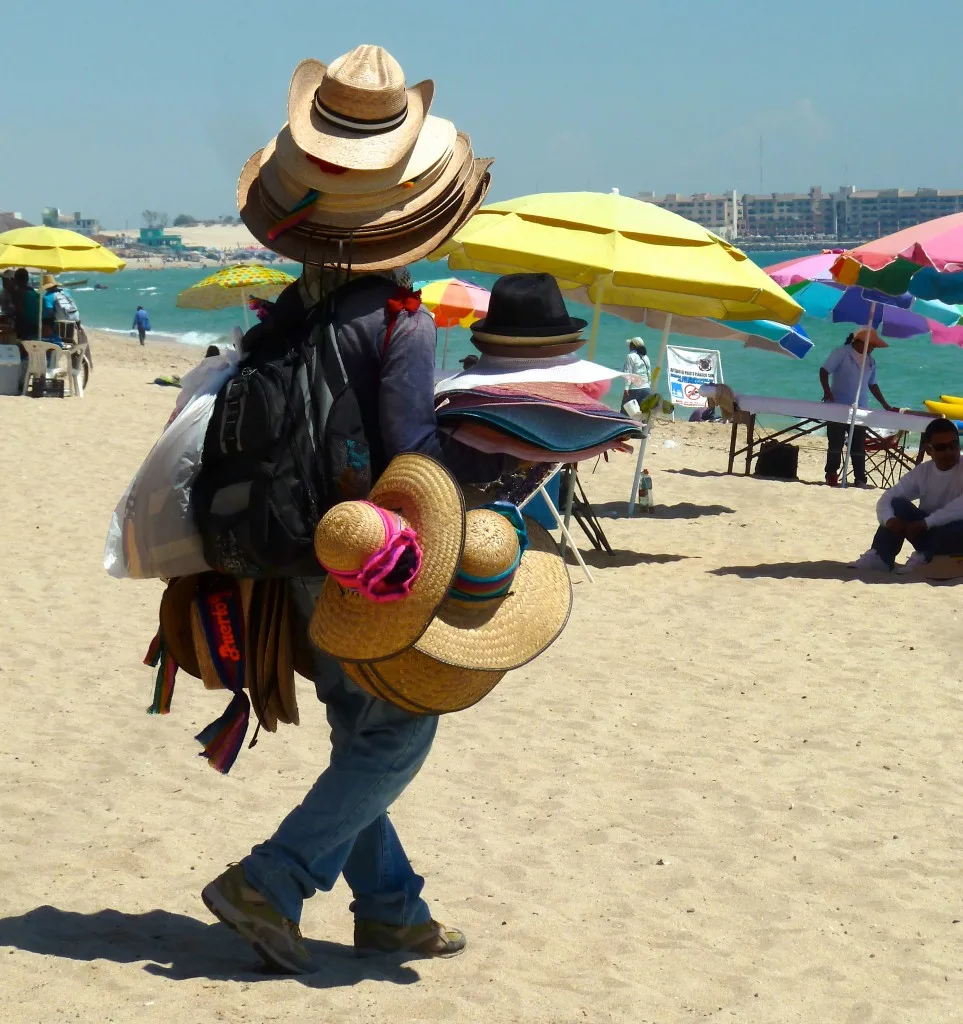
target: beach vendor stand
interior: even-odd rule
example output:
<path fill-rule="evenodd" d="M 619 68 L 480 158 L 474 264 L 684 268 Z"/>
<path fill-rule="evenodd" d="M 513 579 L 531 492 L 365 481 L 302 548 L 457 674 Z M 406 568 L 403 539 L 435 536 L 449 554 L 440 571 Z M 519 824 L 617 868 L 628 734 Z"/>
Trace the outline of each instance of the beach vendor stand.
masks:
<path fill-rule="evenodd" d="M 851 406 L 841 403 L 830 403 L 766 396 L 735 394 L 727 472 L 732 475 L 737 460 L 744 457 L 744 474 L 750 474 L 764 444 L 777 443 L 787 444 L 825 428 L 828 422 L 854 425 L 867 428 L 868 475 L 871 481 L 881 487 L 887 487 L 897 482 L 904 472 L 918 464 L 923 458 L 922 443 L 914 454 L 907 451 L 909 435 L 922 432 L 931 417 L 925 413 L 895 412 L 873 409 L 858 409 L 853 421 Z M 763 433 L 757 430 L 757 418 L 760 414 L 790 418 L 792 423 L 773 432 Z M 744 428 L 744 443 L 740 444 L 739 433 Z"/>
<path fill-rule="evenodd" d="M 742 252 L 699 225 L 672 212 L 613 191 L 609 193 L 578 192 L 537 194 L 482 207 L 474 217 L 428 259 L 448 258 L 449 268 L 501 274 L 533 270 L 552 274 L 572 298 L 594 307 L 588 354 L 593 358 L 601 313 L 628 308 L 652 310 L 666 314 L 659 357 L 651 378 L 653 393 L 657 389 L 674 316 L 707 317 L 734 322 L 765 320 L 794 325 L 804 310 Z M 628 505 L 629 515 L 633 515 L 648 437 L 640 443 L 634 482 Z"/>

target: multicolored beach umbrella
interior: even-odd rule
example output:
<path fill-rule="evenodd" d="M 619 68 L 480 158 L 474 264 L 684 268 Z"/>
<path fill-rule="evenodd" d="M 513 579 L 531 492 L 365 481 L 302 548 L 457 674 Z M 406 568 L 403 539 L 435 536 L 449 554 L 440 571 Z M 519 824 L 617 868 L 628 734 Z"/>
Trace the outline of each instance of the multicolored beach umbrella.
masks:
<path fill-rule="evenodd" d="M 963 303 L 963 212 L 925 222 L 883 237 L 839 255 L 832 268 L 832 275 L 839 283 L 847 286 L 856 285 L 891 294 L 909 293 L 922 298 L 937 299 L 949 303 Z"/>
<path fill-rule="evenodd" d="M 221 269 L 178 294 L 176 304 L 180 308 L 207 310 L 217 310 L 245 304 L 249 297 L 270 300 L 275 299 L 285 288 L 296 280 L 290 275 L 274 268 L 255 263 L 241 263 Z"/>
<path fill-rule="evenodd" d="M 934 299 L 926 299 L 907 293 L 895 295 L 857 285 L 845 286 L 833 277 L 834 268 L 845 253 L 839 250 L 828 250 L 821 253 L 802 257 L 764 268 L 774 281 L 782 285 L 804 309 L 807 315 L 820 319 L 865 326 L 870 323 L 884 336 L 897 339 L 929 334 L 935 344 L 963 346 L 963 319 L 959 307 Z"/>
<path fill-rule="evenodd" d="M 468 327 L 473 322 L 487 315 L 490 293 L 482 287 L 456 278 L 446 278 L 422 283 L 415 286 L 421 293 L 422 304 L 431 312 L 437 326 L 445 328 L 445 333 L 441 366 L 445 367 L 447 358 L 449 331 L 452 326 Z"/>

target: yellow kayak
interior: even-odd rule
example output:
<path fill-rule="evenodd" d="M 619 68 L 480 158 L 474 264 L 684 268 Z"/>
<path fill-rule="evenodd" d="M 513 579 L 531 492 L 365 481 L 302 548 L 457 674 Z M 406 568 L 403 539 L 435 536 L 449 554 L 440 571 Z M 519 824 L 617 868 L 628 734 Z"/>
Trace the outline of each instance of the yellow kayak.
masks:
<path fill-rule="evenodd" d="M 957 405 L 963 405 L 963 397 L 948 395 L 941 395 L 940 398 L 941 402 Z"/>
<path fill-rule="evenodd" d="M 926 400 L 924 404 L 933 413 L 955 420 L 963 420 L 963 399 L 953 401 L 953 402 Z"/>

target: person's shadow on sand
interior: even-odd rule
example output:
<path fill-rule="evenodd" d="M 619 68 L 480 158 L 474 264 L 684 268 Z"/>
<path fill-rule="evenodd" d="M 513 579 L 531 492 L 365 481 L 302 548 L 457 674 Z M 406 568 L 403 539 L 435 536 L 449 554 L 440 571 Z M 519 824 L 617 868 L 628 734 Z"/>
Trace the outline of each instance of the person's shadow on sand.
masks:
<path fill-rule="evenodd" d="M 213 980 L 252 982 L 292 978 L 311 988 L 349 987 L 365 980 L 376 980 L 406 985 L 419 981 L 419 972 L 404 964 L 402 953 L 373 958 L 356 958 L 353 948 L 336 943 L 305 940 L 317 969 L 314 973 L 297 976 L 271 974 L 246 942 L 223 925 L 204 923 L 187 916 L 160 910 L 137 914 L 108 909 L 88 914 L 66 911 L 50 906 L 41 906 L 23 915 L 0 919 L 0 945 L 35 953 L 80 961 L 107 960 L 122 964 L 150 961 L 143 967 L 148 973 L 178 981 L 201 978 Z"/>
<path fill-rule="evenodd" d="M 861 571 L 850 567 L 844 562 L 824 560 L 818 561 L 785 562 L 764 564 L 720 567 L 709 571 L 714 576 L 735 576 L 745 579 L 767 578 L 778 579 L 838 580 L 846 582 L 860 582 L 868 584 L 922 584 L 938 585 L 957 583 L 961 580 L 942 580 L 925 578 L 915 574 L 886 573 Z"/>

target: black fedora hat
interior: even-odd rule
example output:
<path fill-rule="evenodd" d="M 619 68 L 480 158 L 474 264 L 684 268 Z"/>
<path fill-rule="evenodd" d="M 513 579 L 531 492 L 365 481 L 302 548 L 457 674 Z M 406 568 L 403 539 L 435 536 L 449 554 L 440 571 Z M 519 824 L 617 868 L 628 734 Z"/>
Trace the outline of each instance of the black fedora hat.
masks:
<path fill-rule="evenodd" d="M 480 340 L 504 344 L 549 344 L 576 337 L 586 326 L 586 320 L 569 316 L 557 282 L 552 275 L 544 273 L 521 273 L 503 276 L 496 281 L 491 292 L 487 316 L 471 325 L 472 335 Z"/>

